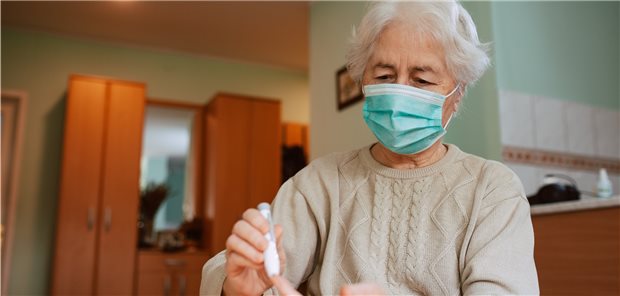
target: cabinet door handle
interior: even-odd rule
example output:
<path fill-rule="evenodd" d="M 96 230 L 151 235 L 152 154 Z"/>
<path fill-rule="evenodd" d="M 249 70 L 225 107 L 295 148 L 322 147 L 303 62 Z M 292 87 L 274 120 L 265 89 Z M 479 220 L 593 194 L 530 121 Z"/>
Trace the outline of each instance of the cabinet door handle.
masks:
<path fill-rule="evenodd" d="M 171 276 L 168 274 L 167 274 L 164 279 L 164 284 L 163 282 L 164 288 L 164 296 L 170 296 L 171 288 Z"/>
<path fill-rule="evenodd" d="M 179 278 L 179 294 L 180 296 L 184 296 L 185 295 L 186 285 L 186 279 L 185 275 L 180 275 Z"/>
<path fill-rule="evenodd" d="M 104 211 L 104 227 L 105 231 L 109 231 L 111 227 L 112 219 L 112 210 L 108 207 L 106 207 Z"/>
<path fill-rule="evenodd" d="M 89 207 L 88 209 L 87 216 L 87 228 L 89 231 L 93 229 L 94 225 L 95 217 L 95 211 L 93 207 Z"/>

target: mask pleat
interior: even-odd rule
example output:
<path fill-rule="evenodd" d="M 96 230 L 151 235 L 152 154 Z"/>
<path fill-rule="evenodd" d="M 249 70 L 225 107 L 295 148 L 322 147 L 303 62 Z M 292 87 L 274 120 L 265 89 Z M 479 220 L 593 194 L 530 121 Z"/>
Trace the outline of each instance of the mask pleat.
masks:
<path fill-rule="evenodd" d="M 445 99 L 445 96 L 405 85 L 387 84 L 365 86 L 366 99 L 363 109 L 364 120 L 380 142 L 389 149 L 399 154 L 413 154 L 425 150 L 445 134 L 445 130 L 442 126 L 442 103 Z"/>

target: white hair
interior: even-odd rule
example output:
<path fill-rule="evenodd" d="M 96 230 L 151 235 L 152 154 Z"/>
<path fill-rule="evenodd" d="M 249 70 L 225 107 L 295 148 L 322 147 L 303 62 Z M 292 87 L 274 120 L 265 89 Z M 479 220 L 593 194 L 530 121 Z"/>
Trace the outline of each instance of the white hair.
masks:
<path fill-rule="evenodd" d="M 426 37 L 438 42 L 444 49 L 447 68 L 450 74 L 461 84 L 470 85 L 476 82 L 483 74 L 490 64 L 490 60 L 487 54 L 487 44 L 483 44 L 479 41 L 475 25 L 469 13 L 456 1 L 444 1 L 440 2 L 382 2 L 372 3 L 358 27 L 354 29 L 347 58 L 347 67 L 351 76 L 356 82 L 360 83 L 367 63 L 373 51 L 374 44 L 378 37 L 388 24 L 395 22 L 406 22 L 420 38 Z"/>

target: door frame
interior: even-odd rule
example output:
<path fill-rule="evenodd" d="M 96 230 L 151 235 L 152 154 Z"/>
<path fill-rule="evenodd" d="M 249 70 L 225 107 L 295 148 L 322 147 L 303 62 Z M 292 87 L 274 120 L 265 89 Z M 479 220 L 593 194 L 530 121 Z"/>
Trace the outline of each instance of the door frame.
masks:
<path fill-rule="evenodd" d="M 7 196 L 3 197 L 8 200 L 8 209 L 3 209 L 3 214 L 6 215 L 6 224 L 2 232 L 3 240 L 0 248 L 5 247 L 2 251 L 2 274 L 1 278 L 2 290 L 2 295 L 7 295 L 8 291 L 8 282 L 10 273 L 13 244 L 15 217 L 19 180 L 23 135 L 24 137 L 24 121 L 27 98 L 27 93 L 23 91 L 13 90 L 1 90 L 1 95 L 2 99 L 0 111 L 3 117 L 8 117 L 10 122 L 2 123 L 2 143 L 8 142 L 8 151 L 2 150 L 2 171 L 6 171 L 7 175 L 7 182 L 3 185 L 8 187 Z M 11 159 L 11 162 L 7 163 L 6 159 Z M 3 193 L 6 189 L 2 187 Z M 3 167 L 8 164 L 7 168 Z"/>

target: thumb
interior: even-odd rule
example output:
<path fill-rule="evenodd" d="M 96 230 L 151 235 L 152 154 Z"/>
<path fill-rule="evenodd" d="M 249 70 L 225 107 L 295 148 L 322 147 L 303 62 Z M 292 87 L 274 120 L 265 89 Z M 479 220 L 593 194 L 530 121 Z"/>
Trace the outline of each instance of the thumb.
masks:
<path fill-rule="evenodd" d="M 284 295 L 301 296 L 301 295 L 293 286 L 287 279 L 281 276 L 276 276 L 271 278 L 271 280 L 274 285 L 278 291 L 280 295 Z"/>

